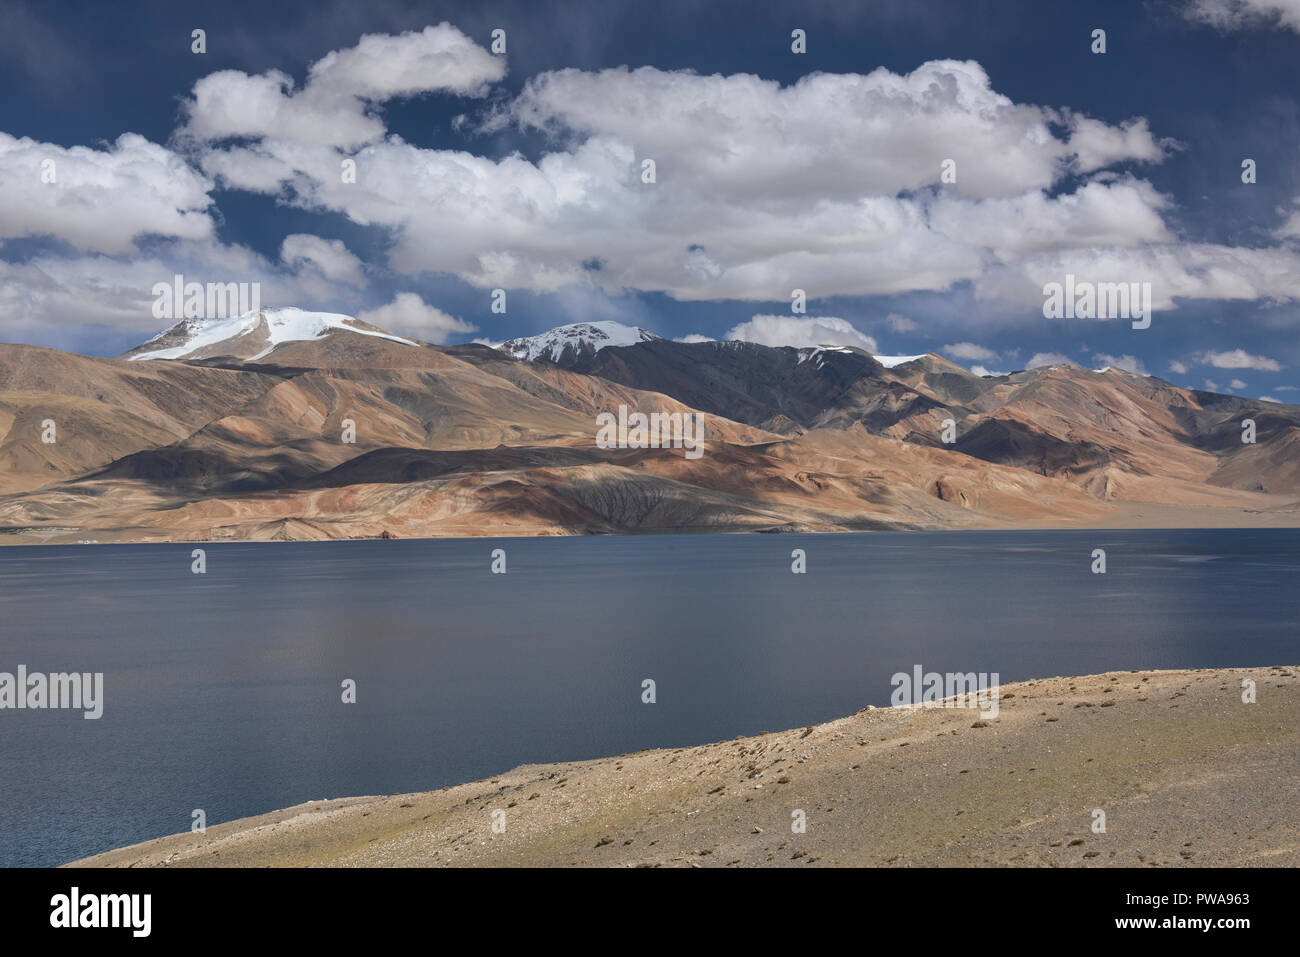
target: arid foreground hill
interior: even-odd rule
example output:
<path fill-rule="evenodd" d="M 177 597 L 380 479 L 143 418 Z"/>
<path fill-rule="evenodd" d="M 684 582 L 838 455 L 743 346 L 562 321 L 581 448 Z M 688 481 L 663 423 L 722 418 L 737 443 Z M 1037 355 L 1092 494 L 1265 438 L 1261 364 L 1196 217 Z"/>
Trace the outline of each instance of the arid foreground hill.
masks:
<path fill-rule="evenodd" d="M 975 709 L 872 708 L 826 724 L 698 746 L 561 764 L 524 766 L 494 778 L 425 793 L 319 801 L 126 847 L 77 862 L 89 866 L 982 866 L 1300 866 L 1300 827 L 1295 814 L 1298 785 L 1292 772 L 1300 758 L 1300 681 L 1292 667 L 1188 671 L 1122 672 L 1076 678 L 1051 678 L 1002 686 L 998 715 L 983 721 Z M 1244 679 L 1256 683 L 1257 702 L 1242 703 Z"/>
<path fill-rule="evenodd" d="M 852 348 L 773 348 L 742 342 L 677 343 L 613 323 L 579 324 L 501 346 L 436 347 L 395 336 L 347 317 L 281 308 L 230 320 L 185 321 L 115 360 L 0 344 L 0 543 L 583 534 L 637 531 L 756 531 L 1031 526 L 1300 525 L 1300 408 L 1183 389 L 1153 377 L 1059 366 L 994 377 L 980 377 L 937 356 L 876 357 Z M 629 412 L 705 413 L 705 452 L 693 459 L 680 448 L 599 448 L 597 415 Z M 1256 442 L 1241 442 L 1246 419 L 1253 420 Z"/>

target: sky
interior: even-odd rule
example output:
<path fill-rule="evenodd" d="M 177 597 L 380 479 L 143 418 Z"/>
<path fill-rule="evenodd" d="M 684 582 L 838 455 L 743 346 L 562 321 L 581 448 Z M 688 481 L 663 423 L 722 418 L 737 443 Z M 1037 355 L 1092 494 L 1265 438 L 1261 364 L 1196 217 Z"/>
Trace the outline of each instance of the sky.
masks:
<path fill-rule="evenodd" d="M 155 285 L 181 273 L 189 283 L 258 282 L 263 304 L 345 313 L 430 342 L 502 341 L 575 321 L 618 320 L 672 338 L 743 338 L 775 345 L 847 344 L 894 356 L 934 352 L 989 374 L 1061 362 L 1125 368 L 1196 388 L 1297 402 L 1300 385 L 1300 0 L 1152 0 L 1078 5 L 992 0 L 836 2 L 397 2 L 0 2 L 0 340 L 115 356 L 172 323 L 155 315 Z M 1120 316 L 1048 318 L 1045 291 L 1070 276 L 1080 283 L 1146 284 L 1153 304 L 1148 328 Z M 493 312 L 493 290 L 505 290 L 505 313 Z"/>

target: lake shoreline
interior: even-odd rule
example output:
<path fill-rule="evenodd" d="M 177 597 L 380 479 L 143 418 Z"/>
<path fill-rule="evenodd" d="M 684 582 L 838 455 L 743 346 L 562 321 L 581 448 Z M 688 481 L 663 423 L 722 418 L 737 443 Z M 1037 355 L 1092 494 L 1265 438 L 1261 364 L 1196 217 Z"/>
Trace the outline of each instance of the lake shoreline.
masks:
<path fill-rule="evenodd" d="M 825 724 L 690 747 L 651 750 L 588 761 L 522 766 L 498 776 L 429 792 L 323 800 L 132 845 L 70 863 L 80 867 L 193 866 L 1300 866 L 1300 825 L 1294 816 L 1295 770 L 1300 761 L 1300 668 L 1275 667 L 1113 672 L 1074 678 L 1058 677 L 1002 684 L 999 713 L 985 722 L 973 708 L 870 708 Z M 1244 682 L 1253 682 L 1254 703 L 1243 702 Z"/>
<path fill-rule="evenodd" d="M 1161 503 L 1112 502 L 1113 513 L 1102 519 L 1067 522 L 1004 521 L 989 519 L 966 525 L 927 525 L 895 523 L 888 527 L 744 526 L 634 529 L 615 531 L 589 531 L 548 526 L 523 535 L 518 528 L 485 529 L 473 534 L 430 536 L 360 536 L 280 538 L 162 538 L 83 541 L 43 538 L 37 534 L 0 529 L 0 547 L 91 544 L 100 545 L 150 545 L 277 544 L 311 542 L 442 541 L 499 540 L 555 538 L 689 537 L 700 535 L 769 535 L 778 537 L 786 534 L 837 535 L 925 532 L 1066 531 L 1258 530 L 1300 528 L 1300 504 L 1287 510 L 1262 511 L 1225 507 L 1169 505 Z M 70 530 L 67 537 L 83 534 L 110 535 L 122 530 Z"/>

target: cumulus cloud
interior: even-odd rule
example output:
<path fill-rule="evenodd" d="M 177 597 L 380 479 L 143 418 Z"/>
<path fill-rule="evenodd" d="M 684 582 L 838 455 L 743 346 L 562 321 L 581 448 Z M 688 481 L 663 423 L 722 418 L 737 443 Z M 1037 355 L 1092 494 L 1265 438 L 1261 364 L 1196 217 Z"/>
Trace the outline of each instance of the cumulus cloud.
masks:
<path fill-rule="evenodd" d="M 1204 381 L 1204 386 L 1206 390 L 1213 392 L 1219 392 L 1220 386 L 1215 382 L 1207 378 Z"/>
<path fill-rule="evenodd" d="M 390 332 L 403 333 L 436 344 L 442 344 L 451 334 L 477 331 L 477 327 L 458 318 L 451 316 L 434 306 L 428 304 L 416 293 L 405 292 L 397 294 L 391 303 L 358 313 L 356 318 Z"/>
<path fill-rule="evenodd" d="M 930 226 L 942 235 L 988 249 L 1003 262 L 1055 250 L 1106 246 L 1127 247 L 1145 243 L 1163 243 L 1173 239 L 1159 213 L 1169 202 L 1146 181 L 1126 178 L 1113 182 L 1089 182 L 1073 193 L 1049 198 L 1044 192 L 1029 192 L 1013 197 L 988 199 L 976 202 L 936 201 L 930 206 Z"/>
<path fill-rule="evenodd" d="M 1300 32 L 1300 0 L 1186 0 L 1182 11 L 1187 19 L 1207 23 L 1222 31 L 1263 27 L 1283 27 Z"/>
<path fill-rule="evenodd" d="M 1071 360 L 1068 357 L 1058 353 L 1048 352 L 1041 352 L 1035 354 L 1031 357 L 1026 365 L 1026 369 L 1033 369 L 1047 366 L 1071 364 Z"/>
<path fill-rule="evenodd" d="M 356 154 L 357 183 L 340 182 L 340 151 L 317 131 L 267 119 L 237 127 L 258 141 L 207 150 L 200 159 L 205 172 L 229 186 L 274 194 L 306 208 L 339 212 L 359 223 L 387 227 L 394 237 L 389 263 L 397 272 L 449 272 L 475 285 L 551 292 L 572 284 L 598 284 L 608 292 L 657 291 L 681 300 L 772 300 L 804 287 L 824 296 L 939 290 L 981 276 L 988 265 L 1042 251 L 1100 244 L 1117 248 L 1171 239 L 1160 214 L 1168 202 L 1146 182 L 1125 176 L 1090 180 L 1068 194 L 1055 191 L 1064 176 L 1123 161 L 1159 161 L 1167 150 L 1140 119 L 1114 127 L 1081 116 L 1014 102 L 996 91 L 978 62 L 932 61 L 907 74 L 812 74 L 788 86 L 749 75 L 709 76 L 653 68 L 550 72 L 532 78 L 519 97 L 498 107 L 486 125 L 493 130 L 511 123 L 555 133 L 563 147 L 533 162 L 517 154 L 495 159 L 460 151 L 424 149 L 373 133 Z M 940 162 L 949 155 L 962 157 L 956 184 L 940 184 Z M 642 182 L 641 162 L 656 160 L 657 182 Z M 586 268 L 595 255 L 602 268 Z"/>
<path fill-rule="evenodd" d="M 985 367 L 977 364 L 970 367 L 971 372 L 979 376 L 999 377 L 1009 374 L 1005 372 L 993 371 L 989 370 Z"/>
<path fill-rule="evenodd" d="M 674 341 L 688 344 L 697 343 L 711 342 L 716 340 L 700 334 L 689 334 L 685 336 L 677 338 Z"/>
<path fill-rule="evenodd" d="M 960 156 L 954 192 L 970 197 L 1011 196 L 1052 185 L 1067 169 L 1080 164 L 1084 171 L 1122 159 L 1159 160 L 1165 152 L 1141 120 L 1115 128 L 1081 116 L 1066 116 L 1039 106 L 1019 104 L 994 90 L 986 70 L 976 61 L 935 60 L 900 75 L 881 67 L 867 75 L 812 73 L 787 86 L 749 74 L 707 75 L 648 67 L 587 72 L 569 68 L 531 78 L 520 96 L 496 120 L 497 126 L 509 120 L 530 127 L 612 137 L 631 145 L 639 156 L 662 157 L 664 168 L 686 182 L 713 182 L 730 203 L 779 196 L 854 199 L 864 194 L 889 195 L 939 184 L 942 159 Z M 1058 138 L 1053 126 L 1068 124 L 1071 138 Z"/>
<path fill-rule="evenodd" d="M 359 285 L 364 282 L 361 260 L 348 250 L 341 240 L 329 240 L 310 234 L 293 234 L 286 237 L 281 246 L 281 260 L 290 267 L 300 267 L 305 264 L 313 267 L 329 280 Z"/>
<path fill-rule="evenodd" d="M 1218 352 L 1211 351 L 1203 353 L 1199 356 L 1199 361 L 1203 364 L 1222 369 L 1254 369 L 1262 371 L 1280 371 L 1281 365 L 1275 360 L 1267 357 L 1250 354 L 1239 348 L 1233 350 Z"/>
<path fill-rule="evenodd" d="M 1279 238 L 1300 238 L 1300 208 L 1297 208 L 1289 214 L 1288 218 L 1274 231 L 1274 235 Z M 1293 200 L 1293 205 L 1300 207 L 1300 198 Z"/>
<path fill-rule="evenodd" d="M 103 150 L 80 146 L 66 148 L 0 132 L 0 239 L 50 235 L 82 250 L 112 254 L 134 251 L 137 237 L 149 234 L 198 240 L 213 236 L 213 221 L 208 211 L 213 183 L 186 163 L 179 155 L 134 133 L 124 133 L 109 147 Z"/>
<path fill-rule="evenodd" d="M 1171 360 L 1168 365 L 1171 372 L 1182 375 L 1188 373 L 1188 366 L 1182 362 L 1175 360 Z"/>
<path fill-rule="evenodd" d="M 1074 169 L 1079 172 L 1091 172 L 1128 160 L 1159 162 L 1175 144 L 1167 140 L 1161 141 L 1152 136 L 1146 118 L 1136 118 L 1116 126 L 1078 114 L 1070 116 L 1071 130 L 1069 148 L 1074 154 Z"/>
<path fill-rule="evenodd" d="M 273 137 L 314 144 L 351 147 L 381 139 L 386 131 L 382 120 L 370 112 L 373 103 L 440 90 L 475 97 L 505 74 L 504 61 L 485 51 L 452 25 L 444 23 L 397 35 L 364 35 L 355 47 L 330 53 L 311 66 L 304 88 L 295 91 L 293 79 L 277 69 L 255 76 L 235 70 L 218 71 L 200 79 L 183 107 L 187 120 L 179 135 L 184 140 L 210 142 L 239 137 Z"/>
<path fill-rule="evenodd" d="M 372 101 L 380 101 L 436 90 L 442 90 L 468 96 L 482 96 L 489 85 L 505 76 L 505 62 L 478 45 L 448 22 L 419 31 L 408 31 L 398 35 L 369 34 L 363 36 L 355 47 L 329 53 L 310 67 L 307 89 L 312 92 L 327 93 L 339 98 L 354 97 Z"/>
<path fill-rule="evenodd" d="M 968 360 L 990 360 L 998 358 L 997 352 L 970 342 L 961 342 L 943 346 L 942 351 L 954 358 Z"/>
<path fill-rule="evenodd" d="M 1073 274 L 1078 282 L 1151 283 L 1152 310 L 1174 309 L 1176 298 L 1230 300 L 1274 299 L 1282 301 L 1300 298 L 1300 249 L 1286 246 L 1253 248 L 1205 244 L 1154 243 L 1122 248 L 1102 245 L 1079 249 L 1028 255 L 1017 261 L 994 267 L 976 281 L 976 297 L 1042 308 L 1044 284 L 1063 281 L 1067 274 Z"/>
<path fill-rule="evenodd" d="M 182 274 L 189 283 L 260 283 L 263 306 L 295 306 L 332 312 L 349 311 L 361 300 L 359 287 L 329 278 L 306 257 L 290 263 L 271 261 L 245 246 L 212 242 L 179 240 L 151 247 L 149 254 L 128 256 L 42 254 L 20 263 L 0 262 L 0 340 L 38 342 L 78 348 L 78 338 L 104 339 L 106 329 L 145 337 L 161 330 L 152 312 L 154 284 L 172 282 L 175 274 Z"/>
<path fill-rule="evenodd" d="M 1093 358 L 1104 366 L 1108 366 L 1144 376 L 1148 374 L 1140 359 L 1128 354 L 1117 356 L 1101 353 L 1094 353 Z"/>
<path fill-rule="evenodd" d="M 1229 388 L 1239 390 L 1247 388 L 1247 383 L 1238 378 L 1233 378 L 1229 384 Z"/>
<path fill-rule="evenodd" d="M 850 322 L 838 317 L 805 317 L 774 315 L 755 315 L 749 321 L 736 325 L 727 334 L 727 339 L 754 342 L 774 347 L 787 346 L 801 347 L 812 346 L 855 346 L 872 354 L 879 350 L 875 339 L 858 331 Z"/>
<path fill-rule="evenodd" d="M 1139 117 L 1113 124 L 1068 110 L 1017 102 L 997 91 L 980 63 L 937 59 L 906 73 L 810 74 L 788 85 L 746 74 L 708 76 L 652 68 L 547 72 L 531 78 L 517 97 L 496 102 L 478 128 L 544 131 L 552 151 L 535 158 L 418 147 L 387 131 L 380 108 L 387 101 L 438 91 L 477 97 L 505 74 L 505 63 L 447 24 L 398 35 L 370 35 L 313 63 L 301 85 L 284 72 L 218 71 L 195 82 L 170 151 L 128 133 L 107 150 L 64 149 L 57 157 L 85 164 L 86 180 L 60 178 L 60 209 L 30 179 L 50 146 L 17 140 L 0 138 L 0 238 L 52 234 L 91 252 L 127 255 L 139 235 L 163 235 L 213 252 L 208 264 L 218 271 L 241 254 L 214 244 L 209 194 L 214 185 L 264 194 L 297 208 L 338 214 L 388 234 L 388 268 L 405 275 L 449 273 L 475 286 L 613 298 L 624 292 L 659 292 L 680 300 L 784 301 L 797 286 L 816 298 L 948 290 L 972 281 L 976 297 L 1041 307 L 1043 285 L 1069 272 L 1098 281 L 1151 281 L 1159 310 L 1181 298 L 1300 299 L 1300 250 L 1293 244 L 1251 249 L 1180 242 L 1164 221 L 1171 200 L 1121 164 L 1159 163 L 1174 147 Z M 366 277 L 360 261 L 339 242 L 296 233 L 284 240 L 280 264 L 253 259 L 246 269 L 306 305 L 355 297 Z M 83 257 L 65 267 L 62 280 L 15 267 L 0 278 L 0 303 L 17 300 L 28 315 L 36 302 L 94 302 L 93 275 L 127 276 L 132 269 Z M 756 316 L 732 333 L 877 348 L 874 340 L 842 320 Z M 437 337 L 473 328 L 407 293 L 394 300 L 388 326 L 407 319 Z M 885 320 L 896 334 L 917 330 L 913 319 L 892 313 Z M 657 183 L 643 183 L 640 164 L 648 157 L 657 163 Z M 956 182 L 940 182 L 941 163 L 956 158 Z M 342 160 L 356 162 L 356 182 L 340 177 Z M 152 260 L 149 269 L 170 267 L 177 255 Z"/>

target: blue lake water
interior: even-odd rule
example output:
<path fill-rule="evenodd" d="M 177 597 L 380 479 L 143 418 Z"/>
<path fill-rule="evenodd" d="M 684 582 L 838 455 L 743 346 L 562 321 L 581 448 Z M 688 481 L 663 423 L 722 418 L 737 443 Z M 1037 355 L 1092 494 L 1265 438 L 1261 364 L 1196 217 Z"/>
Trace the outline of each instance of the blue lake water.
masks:
<path fill-rule="evenodd" d="M 1194 530 L 727 535 L 207 545 L 207 574 L 191 573 L 190 545 L 0 548 L 0 672 L 104 672 L 104 716 L 91 722 L 75 711 L 0 710 L 0 865 L 48 865 L 189 828 L 192 809 L 203 808 L 209 825 L 318 798 L 425 790 L 492 775 L 523 763 L 592 758 L 652 747 L 679 746 L 825 721 L 890 699 L 892 674 L 922 665 L 926 671 L 997 672 L 1002 680 L 1123 669 L 1270 665 L 1298 661 L 1300 530 Z M 506 549 L 508 573 L 490 574 L 491 550 Z M 807 574 L 791 574 L 791 549 L 807 551 Z M 1107 550 L 1107 574 L 1091 574 L 1091 551 Z M 342 703 L 341 681 L 356 681 L 357 703 Z M 656 704 L 641 703 L 645 678 L 656 681 Z"/>

